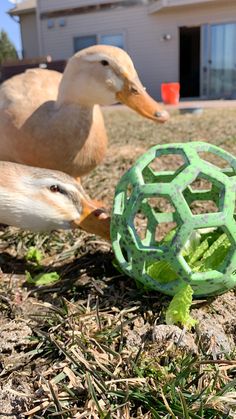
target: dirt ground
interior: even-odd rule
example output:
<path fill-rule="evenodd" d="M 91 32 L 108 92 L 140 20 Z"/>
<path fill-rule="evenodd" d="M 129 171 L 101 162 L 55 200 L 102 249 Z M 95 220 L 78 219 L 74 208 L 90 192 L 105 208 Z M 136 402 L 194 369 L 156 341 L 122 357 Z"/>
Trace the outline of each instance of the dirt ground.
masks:
<path fill-rule="evenodd" d="M 164 312 L 171 299 L 156 292 L 145 292 L 137 287 L 133 280 L 121 274 L 114 266 L 114 256 L 110 244 L 97 237 L 81 232 L 55 232 L 50 235 L 24 232 L 8 227 L 2 227 L 0 234 L 0 418 L 51 418 L 56 417 L 95 418 L 99 416 L 87 392 L 82 376 L 73 369 L 77 363 L 84 366 L 87 375 L 91 372 L 92 364 L 103 370 L 110 368 L 114 354 L 119 352 L 120 360 L 116 363 L 117 370 L 141 347 L 146 359 L 161 359 L 175 347 L 182 353 L 203 354 L 218 362 L 224 357 L 233 363 L 236 339 L 236 292 L 232 290 L 219 297 L 193 301 L 192 316 L 199 321 L 196 328 L 189 331 L 183 330 L 176 326 L 164 325 Z M 111 209 L 115 186 L 123 173 L 131 166 L 135 159 L 153 145 L 159 143 L 202 140 L 211 142 L 236 154 L 236 110 L 206 110 L 200 115 L 182 115 L 175 111 L 167 125 L 157 126 L 126 110 L 106 109 L 104 113 L 110 141 L 109 149 L 104 164 L 97 168 L 83 183 L 87 191 L 91 196 L 101 200 Z M 34 264 L 26 261 L 25 256 L 30 245 L 38 248 L 43 254 L 41 272 L 57 271 L 61 279 L 55 285 L 35 287 L 26 282 L 26 270 L 33 275 L 37 270 Z M 62 401 L 75 387 L 78 401 L 65 405 Z M 120 418 L 151 417 L 137 411 L 132 415 L 123 409 Z M 93 345 L 89 353 L 86 345 L 88 341 Z M 70 343 L 79 337 L 75 347 Z M 109 358 L 104 348 L 109 346 Z M 56 406 L 53 411 L 49 406 Z M 106 417 L 119 417 L 111 415 Z M 171 161 L 166 164 L 171 166 Z"/>

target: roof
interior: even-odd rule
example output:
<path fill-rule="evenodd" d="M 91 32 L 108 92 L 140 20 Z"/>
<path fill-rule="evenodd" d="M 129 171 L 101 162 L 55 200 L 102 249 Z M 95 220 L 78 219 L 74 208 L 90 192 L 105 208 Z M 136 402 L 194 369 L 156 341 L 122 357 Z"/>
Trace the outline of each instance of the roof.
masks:
<path fill-rule="evenodd" d="M 16 4 L 16 6 L 8 11 L 8 13 L 12 16 L 21 16 L 19 15 L 35 12 L 37 7 L 37 0 L 23 0 Z M 81 6 L 93 4 L 97 7 L 100 4 L 107 3 L 110 1 L 108 0 L 101 0 L 100 2 L 96 0 L 92 0 L 88 1 L 89 0 L 84 0 L 84 2 L 82 1 L 77 1 L 79 6 L 81 2 Z M 134 5 L 139 3 L 142 4 L 148 4 L 153 2 L 155 0 L 129 0 L 129 2 L 127 2 L 127 5 Z M 113 0 L 111 3 L 124 3 L 125 6 L 126 1 Z M 60 6 L 60 10 L 62 9 L 62 13 L 64 8 L 64 7 L 62 8 Z M 65 2 L 65 7 L 66 9 L 66 0 Z"/>
<path fill-rule="evenodd" d="M 21 2 L 16 4 L 16 6 L 8 11 L 8 15 L 9 14 L 13 16 L 17 16 L 28 13 L 33 12 L 36 10 L 36 0 L 25 0 Z"/>

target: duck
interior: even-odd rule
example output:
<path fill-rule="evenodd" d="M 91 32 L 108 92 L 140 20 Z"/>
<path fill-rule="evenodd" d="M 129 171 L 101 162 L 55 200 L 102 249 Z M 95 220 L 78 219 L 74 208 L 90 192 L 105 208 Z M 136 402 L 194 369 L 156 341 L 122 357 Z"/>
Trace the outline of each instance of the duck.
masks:
<path fill-rule="evenodd" d="M 33 167 L 12 162 L 0 161 L 0 223 L 35 232 L 50 232 L 54 230 L 69 229 L 75 229 L 80 228 L 90 233 L 96 234 L 107 240 L 110 240 L 110 219 L 106 212 L 97 205 L 86 194 L 81 184 L 72 177 L 62 172 L 49 169 Z"/>
<path fill-rule="evenodd" d="M 55 71 L 40 68 L 28 70 L 24 73 L 13 77 L 3 83 L 0 88 L 0 160 L 13 162 L 30 166 L 62 171 L 80 182 L 81 178 L 86 175 L 101 163 L 106 153 L 108 141 L 102 113 L 100 106 L 105 106 L 120 102 L 126 105 L 144 117 L 156 122 L 165 122 L 169 117 L 167 111 L 147 93 L 138 76 L 131 58 L 122 48 L 105 45 L 95 45 L 78 52 L 69 59 L 63 74 Z"/>

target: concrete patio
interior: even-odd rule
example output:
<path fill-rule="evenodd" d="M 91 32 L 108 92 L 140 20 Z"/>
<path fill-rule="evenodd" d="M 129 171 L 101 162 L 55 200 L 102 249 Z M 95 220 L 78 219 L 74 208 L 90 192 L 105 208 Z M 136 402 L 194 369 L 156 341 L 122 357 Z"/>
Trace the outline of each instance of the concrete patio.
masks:
<path fill-rule="evenodd" d="M 236 100 L 197 100 L 193 99 L 193 100 L 189 99 L 185 100 L 186 99 L 181 99 L 179 103 L 176 105 L 168 105 L 166 104 L 164 105 L 166 109 L 192 109 L 211 108 L 236 108 Z"/>

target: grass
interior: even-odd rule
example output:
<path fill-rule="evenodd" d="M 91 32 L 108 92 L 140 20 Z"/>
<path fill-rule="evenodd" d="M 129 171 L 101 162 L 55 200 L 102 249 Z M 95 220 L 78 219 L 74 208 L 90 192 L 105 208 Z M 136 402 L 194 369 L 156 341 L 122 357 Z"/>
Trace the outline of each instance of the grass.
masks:
<path fill-rule="evenodd" d="M 174 345 L 168 353 L 164 351 L 155 358 L 150 351 L 155 350 L 151 345 L 146 353 L 146 343 L 132 351 L 125 345 L 124 338 L 127 322 L 132 322 L 131 312 L 135 317 L 135 310 L 107 311 L 99 311 L 98 299 L 94 307 L 88 300 L 86 306 L 68 305 L 64 300 L 64 309 L 48 306 L 47 319 L 48 327 L 37 331 L 37 345 L 32 354 L 33 356 L 37 353 L 46 358 L 49 365 L 46 376 L 51 377 L 42 379 L 43 392 L 37 406 L 30 411 L 34 414 L 39 412 L 43 403 L 43 417 L 61 417 L 65 418 L 76 417 L 117 418 L 191 418 L 195 419 L 206 418 L 230 418 L 230 405 L 235 406 L 236 396 L 235 387 L 236 383 L 235 374 L 236 361 L 224 360 L 212 360 L 211 356 L 183 354 Z"/>
<path fill-rule="evenodd" d="M 64 300 L 64 307 L 60 309 L 52 305 L 46 304 L 47 312 L 43 314 L 44 324 L 43 329 L 38 329 L 34 337 L 35 349 L 28 354 L 32 358 L 39 356 L 46 360 L 49 367 L 40 378 L 42 389 L 39 400 L 35 400 L 37 406 L 30 411 L 34 415 L 43 410 L 43 417 L 71 417 L 75 414 L 93 415 L 100 418 L 119 417 L 152 417 L 156 418 L 169 417 L 204 418 L 227 417 L 227 410 L 224 405 L 224 401 L 234 399 L 235 394 L 231 390 L 235 383 L 229 381 L 236 365 L 227 364 L 227 360 L 213 363 L 205 357 L 196 357 L 179 353 L 173 348 L 169 354 L 162 353 L 157 359 L 145 354 L 145 344 L 133 351 L 128 351 L 124 344 L 124 331 L 127 321 L 132 321 L 129 315 L 131 311 L 124 310 L 117 312 L 99 310 L 98 303 L 93 307 L 88 300 L 87 306 L 67 305 Z M 204 359 L 206 368 L 203 369 L 202 358 Z"/>
<path fill-rule="evenodd" d="M 228 350 L 216 350 L 214 335 L 206 341 L 206 335 L 196 327 L 191 333 L 177 328 L 165 329 L 164 337 L 160 338 L 165 311 L 170 299 L 157 293 L 146 293 L 136 287 L 134 281 L 124 276 L 114 268 L 110 245 L 97 237 L 79 232 L 56 232 L 50 235 L 42 234 L 37 235 L 9 228 L 1 232 L 0 317 L 0 417 L 47 418 L 135 419 L 168 418 L 218 419 L 236 417 L 236 354 L 233 347 Z M 103 200 L 110 208 L 115 186 L 120 177 L 139 155 L 152 145 L 158 143 L 197 140 L 210 141 L 236 154 L 235 127 L 236 110 L 207 110 L 201 116 L 173 114 L 172 120 L 166 125 L 158 126 L 125 110 L 107 110 L 104 114 L 111 142 L 107 157 L 103 165 L 99 167 L 83 182 L 90 195 Z M 194 302 L 194 316 L 199 312 L 209 320 L 209 328 L 214 327 L 214 321 L 221 322 L 232 339 L 236 339 L 234 316 L 236 295 L 232 292 L 213 300 Z M 60 280 L 51 284 L 39 286 L 27 283 L 25 271 L 29 271 L 32 277 L 40 273 L 58 272 Z M 30 247 L 35 247 L 43 256 L 37 261 L 38 254 L 32 258 L 28 256 Z M 232 317 L 227 318 L 225 313 L 231 313 Z"/>

